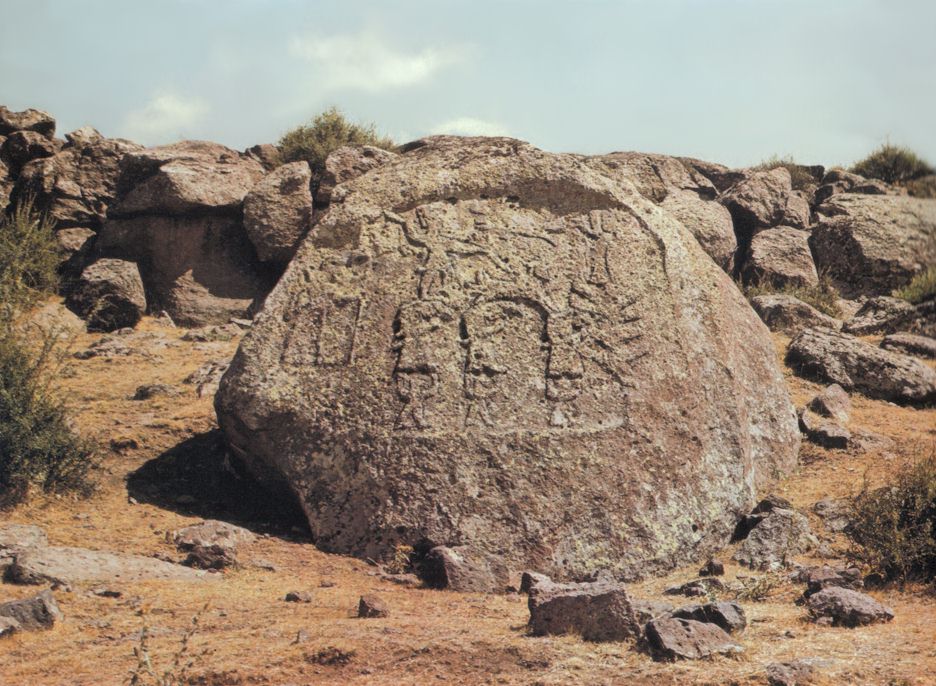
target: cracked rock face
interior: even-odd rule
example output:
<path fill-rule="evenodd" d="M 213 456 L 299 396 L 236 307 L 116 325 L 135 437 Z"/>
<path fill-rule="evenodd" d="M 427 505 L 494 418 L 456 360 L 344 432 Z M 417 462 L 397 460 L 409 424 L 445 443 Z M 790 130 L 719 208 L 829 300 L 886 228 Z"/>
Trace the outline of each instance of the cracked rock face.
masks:
<path fill-rule="evenodd" d="M 686 229 L 624 181 L 612 181 L 573 156 L 548 154 L 516 140 L 438 138 L 428 139 L 373 172 L 335 187 L 328 214 L 306 239 L 245 338 L 215 397 L 218 416 L 230 446 L 263 481 L 293 495 L 304 508 L 318 545 L 326 550 L 389 559 L 398 544 L 453 547 L 472 560 L 495 559 L 508 572 L 532 568 L 562 579 L 607 569 L 625 578 L 660 571 L 710 552 L 729 538 L 737 514 L 750 508 L 756 492 L 795 464 L 800 433 L 766 327 Z"/>

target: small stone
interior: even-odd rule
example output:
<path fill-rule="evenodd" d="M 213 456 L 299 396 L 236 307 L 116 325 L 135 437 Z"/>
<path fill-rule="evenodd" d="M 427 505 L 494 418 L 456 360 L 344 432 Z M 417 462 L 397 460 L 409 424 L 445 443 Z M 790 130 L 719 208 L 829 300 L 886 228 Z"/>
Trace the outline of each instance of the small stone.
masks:
<path fill-rule="evenodd" d="M 663 591 L 664 595 L 681 595 L 689 597 L 694 597 L 707 596 L 712 590 L 722 590 L 726 587 L 723 582 L 716 578 L 708 577 L 694 580 L 678 585 L 672 586 Z"/>
<path fill-rule="evenodd" d="M 312 596 L 310 593 L 301 591 L 289 591 L 284 597 L 285 602 L 302 603 L 312 603 Z"/>
<path fill-rule="evenodd" d="M 357 616 L 360 618 L 383 618 L 389 616 L 389 609 L 383 600 L 373 595 L 365 595 L 360 597 Z"/>
<path fill-rule="evenodd" d="M 0 639 L 11 636 L 21 630 L 21 625 L 19 621 L 11 617 L 6 617 L 0 616 Z"/>
<path fill-rule="evenodd" d="M 739 633 L 747 627 L 747 620 L 743 609 L 737 602 L 724 602 L 717 602 L 700 605 L 689 605 L 678 609 L 671 613 L 672 617 L 683 619 L 688 619 L 717 625 L 728 633 Z"/>
<path fill-rule="evenodd" d="M 172 386 L 167 384 L 149 384 L 138 387 L 131 399 L 138 401 L 147 400 L 156 397 L 173 397 L 179 395 L 179 391 Z"/>
<path fill-rule="evenodd" d="M 768 686 L 805 686 L 812 683 L 817 674 L 815 668 L 807 662 L 800 660 L 782 663 L 774 663 L 767 666 L 767 680 Z"/>
<path fill-rule="evenodd" d="M 722 576 L 725 572 L 725 568 L 723 562 L 715 558 L 710 558 L 706 563 L 699 571 L 699 576 L 704 577 Z"/>
<path fill-rule="evenodd" d="M 122 598 L 122 592 L 114 589 L 103 587 L 91 589 L 91 594 L 98 597 L 109 598 Z"/>
<path fill-rule="evenodd" d="M 7 602 L 0 604 L 0 617 L 12 618 L 18 622 L 23 630 L 29 630 L 50 629 L 56 622 L 61 620 L 63 616 L 57 605 L 51 592 L 47 590 L 31 598 Z"/>

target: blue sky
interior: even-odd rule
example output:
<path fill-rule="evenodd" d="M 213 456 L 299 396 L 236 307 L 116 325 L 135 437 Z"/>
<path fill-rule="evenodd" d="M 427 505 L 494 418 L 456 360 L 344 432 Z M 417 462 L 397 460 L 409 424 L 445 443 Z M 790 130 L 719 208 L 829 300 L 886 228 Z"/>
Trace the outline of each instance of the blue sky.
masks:
<path fill-rule="evenodd" d="M 549 150 L 589 153 L 636 150 L 695 156 L 734 165 L 752 164 L 773 154 L 791 154 L 803 163 L 850 163 L 886 140 L 910 146 L 936 163 L 936 3 L 931 0 L 583 0 L 561 2 L 557 0 L 400 0 L 0 0 L 0 102 L 18 110 L 33 105 L 57 116 L 61 133 L 89 123 L 105 133 L 156 145 L 184 137 L 210 139 L 241 149 L 258 142 L 274 142 L 283 132 L 333 103 L 357 120 L 371 122 L 400 141 L 435 132 L 512 135 Z"/>

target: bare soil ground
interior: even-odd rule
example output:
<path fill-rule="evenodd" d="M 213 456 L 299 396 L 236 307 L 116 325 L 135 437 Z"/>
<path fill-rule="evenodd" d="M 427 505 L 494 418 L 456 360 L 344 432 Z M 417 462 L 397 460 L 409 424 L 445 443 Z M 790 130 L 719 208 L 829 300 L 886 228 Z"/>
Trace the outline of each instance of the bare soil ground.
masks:
<path fill-rule="evenodd" d="M 182 331 L 147 318 L 137 330 L 155 336 L 131 356 L 74 360 L 63 383 L 80 432 L 100 445 L 99 490 L 90 499 L 39 498 L 4 515 L 5 520 L 43 525 L 52 543 L 182 559 L 164 534 L 207 517 L 239 523 L 263 535 L 241 555 L 242 567 L 204 583 L 157 582 L 108 585 L 122 596 L 108 599 L 90 592 L 100 584 L 78 585 L 55 594 L 66 619 L 50 632 L 23 633 L 0 643 L 0 684 L 7 686 L 126 684 L 137 665 L 143 627 L 148 633 L 148 656 L 157 671 L 172 670 L 173 658 L 198 617 L 181 662 L 191 664 L 185 683 L 210 685 L 257 684 L 655 684 L 764 684 L 766 664 L 800 658 L 824 658 L 821 684 L 936 684 L 936 596 L 922 587 L 870 592 L 895 610 L 893 623 L 857 629 L 826 628 L 807 623 L 803 609 L 793 603 L 803 588 L 777 576 L 766 601 L 743 601 L 750 625 L 740 638 L 746 652 L 739 658 L 670 664 L 656 663 L 627 643 L 591 644 L 574 637 L 532 638 L 525 633 L 528 616 L 525 596 L 464 594 L 405 587 L 379 579 L 368 562 L 318 552 L 302 526 L 229 470 L 217 441 L 211 397 L 199 399 L 182 380 L 206 361 L 229 359 L 238 341 L 196 343 L 181 341 Z M 895 445 L 859 454 L 804 445 L 801 467 L 774 489 L 806 512 L 821 497 L 854 495 L 865 480 L 880 484 L 902 460 L 936 443 L 936 409 L 915 410 L 854 396 L 852 425 L 890 437 Z M 659 599 L 665 587 L 695 577 L 696 565 L 631 586 L 634 596 Z M 359 595 L 376 593 L 391 607 L 385 619 L 354 619 Z M 131 401 L 137 386 L 153 383 L 173 384 L 183 395 Z M 839 564 L 848 542 L 825 531 L 817 517 L 810 515 L 814 529 L 828 544 L 826 552 Z M 822 386 L 787 375 L 796 406 L 804 404 Z M 2 584 L 0 602 L 34 594 L 38 588 Z M 311 592 L 312 603 L 285 603 L 282 596 L 294 590 Z M 726 578 L 759 575 L 729 563 Z M 73 345 L 81 350 L 102 336 L 80 335 Z M 782 359 L 788 340 L 777 336 L 777 352 Z"/>

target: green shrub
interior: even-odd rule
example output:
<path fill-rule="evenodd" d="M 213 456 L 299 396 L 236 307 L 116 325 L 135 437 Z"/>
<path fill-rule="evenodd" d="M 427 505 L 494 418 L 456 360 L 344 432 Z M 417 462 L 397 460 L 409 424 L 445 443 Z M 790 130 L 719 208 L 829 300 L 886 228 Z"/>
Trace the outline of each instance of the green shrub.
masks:
<path fill-rule="evenodd" d="M 896 290 L 891 294 L 895 297 L 901 298 L 915 304 L 927 300 L 936 298 L 936 265 L 917 274 L 908 285 L 902 288 Z"/>
<path fill-rule="evenodd" d="M 326 159 L 331 152 L 344 145 L 369 145 L 389 150 L 395 147 L 394 142 L 389 138 L 378 134 L 373 124 L 363 125 L 350 122 L 338 108 L 331 107 L 313 118 L 309 123 L 291 130 L 282 136 L 277 144 L 284 162 L 307 160 L 312 170 L 312 187 L 316 189 L 323 173 Z"/>
<path fill-rule="evenodd" d="M 792 296 L 810 305 L 819 311 L 833 317 L 840 317 L 842 313 L 838 305 L 839 293 L 828 276 L 820 273 L 819 282 L 816 286 L 786 286 L 778 288 L 768 283 L 760 283 L 742 287 L 743 292 L 750 299 L 758 295 L 773 294 L 784 294 Z"/>
<path fill-rule="evenodd" d="M 936 173 L 933 167 L 908 148 L 888 144 L 883 145 L 865 158 L 854 165 L 850 171 L 863 177 L 878 179 L 892 184 L 905 183 L 918 178 Z"/>
<path fill-rule="evenodd" d="M 817 186 L 817 181 L 806 167 L 795 162 L 791 156 L 781 157 L 774 155 L 752 168 L 756 170 L 771 170 L 780 167 L 786 168 L 790 172 L 793 190 L 804 190 Z"/>
<path fill-rule="evenodd" d="M 890 485 L 871 490 L 866 487 L 853 501 L 853 518 L 847 532 L 853 543 L 851 554 L 854 558 L 868 565 L 874 573 L 880 574 L 885 580 L 902 583 L 913 580 L 936 581 L 936 451 L 932 451 L 921 459 L 900 469 Z"/>
<path fill-rule="evenodd" d="M 55 290 L 58 283 L 57 268 L 60 258 L 60 250 L 53 229 L 53 224 L 46 216 L 37 212 L 30 198 L 18 203 L 10 215 L 0 219 L 0 310 L 0 318 L 7 323 L 20 312 L 32 306 L 47 293 Z"/>
<path fill-rule="evenodd" d="M 61 358 L 61 333 L 49 328 L 43 332 L 24 328 L 22 321 L 31 307 L 54 288 L 59 255 L 52 224 L 33 209 L 32 203 L 26 201 L 0 222 L 0 506 L 12 506 L 26 498 L 32 485 L 48 492 L 75 490 L 86 492 L 89 488 L 87 476 L 92 456 L 89 446 L 75 435 L 69 426 L 66 413 L 53 387 Z"/>

